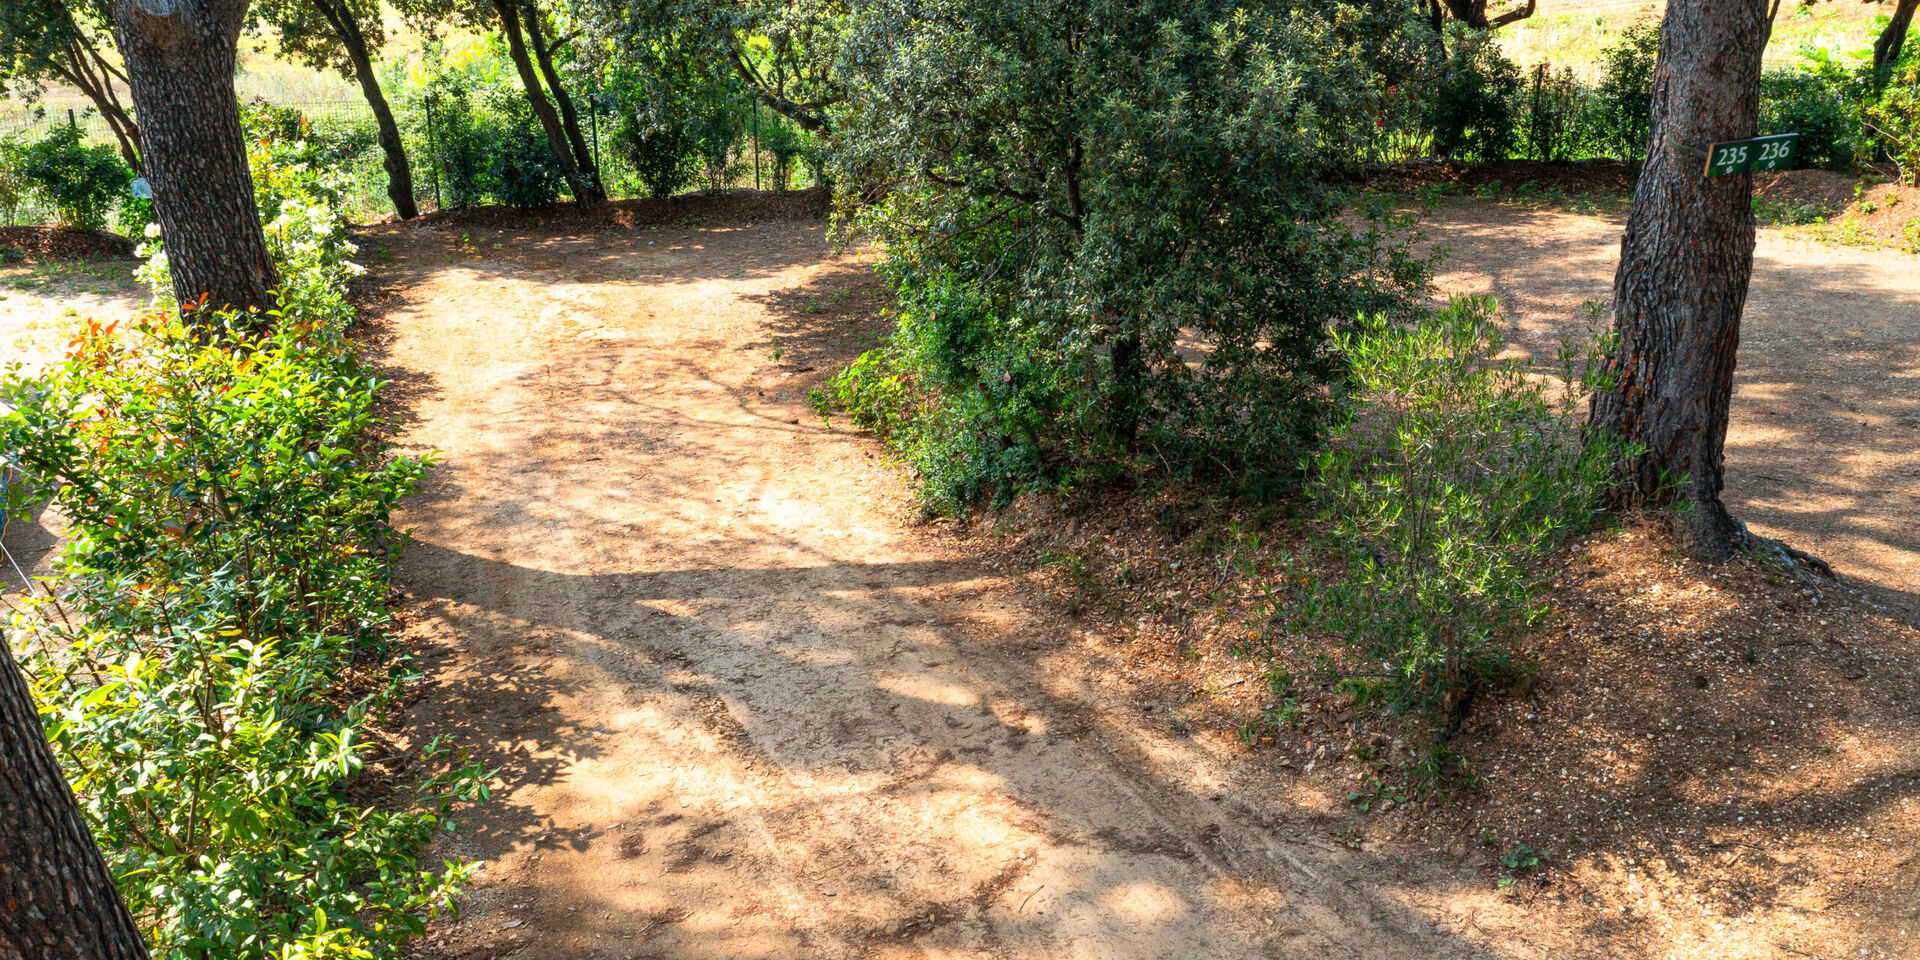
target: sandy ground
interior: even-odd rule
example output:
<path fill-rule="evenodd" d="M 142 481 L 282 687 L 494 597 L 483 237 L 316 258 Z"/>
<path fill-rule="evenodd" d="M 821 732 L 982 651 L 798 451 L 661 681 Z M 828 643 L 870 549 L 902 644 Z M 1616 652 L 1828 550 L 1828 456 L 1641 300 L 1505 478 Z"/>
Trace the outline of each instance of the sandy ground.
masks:
<path fill-rule="evenodd" d="M 1052 957 L 1120 958 L 1536 956 L 1563 936 L 1506 937 L 1490 952 L 1471 942 L 1517 914 L 1479 881 L 1411 869 L 1288 827 L 1282 798 L 1207 767 L 1183 741 L 1114 714 L 1098 678 L 1063 667 L 1074 627 L 1024 606 L 1001 572 L 911 528 L 904 486 L 868 438 L 827 429 L 806 407 L 794 330 L 808 319 L 776 305 L 831 292 L 861 268 L 827 251 L 817 222 L 565 239 L 476 236 L 462 243 L 429 227 L 388 228 L 371 243 L 391 255 L 379 274 L 396 288 L 383 327 L 408 449 L 448 451 L 429 488 L 398 521 L 418 538 L 403 560 L 403 582 L 414 598 L 409 640 L 426 654 L 429 686 L 413 710 L 420 735 L 454 734 L 499 772 L 497 798 L 445 852 L 486 862 L 461 919 L 439 929 L 424 955 L 453 958 Z"/>
<path fill-rule="evenodd" d="M 1831 246 L 1766 228 L 1759 233 L 1753 282 L 1745 311 L 1727 449 L 1727 504 L 1753 531 L 1792 543 L 1830 561 L 1836 570 L 1913 613 L 1920 614 L 1920 376 L 1920 257 L 1894 251 Z M 1431 242 L 1452 249 L 1435 279 L 1443 293 L 1493 293 L 1505 299 L 1515 345 L 1551 359 L 1558 337 L 1586 333 L 1591 323 L 1608 323 L 1622 221 L 1610 218 L 1471 201 L 1448 201 L 1422 222 Z"/>

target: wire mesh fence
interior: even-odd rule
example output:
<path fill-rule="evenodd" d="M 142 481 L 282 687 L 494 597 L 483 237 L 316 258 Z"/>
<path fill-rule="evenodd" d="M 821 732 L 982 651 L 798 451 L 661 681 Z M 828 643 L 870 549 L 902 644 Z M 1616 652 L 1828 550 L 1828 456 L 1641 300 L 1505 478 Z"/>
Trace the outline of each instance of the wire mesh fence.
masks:
<path fill-rule="evenodd" d="M 395 213 L 375 114 L 365 99 L 275 102 L 269 106 L 296 109 L 350 176 L 344 212 L 358 222 L 378 219 Z M 406 97 L 391 103 L 412 176 L 414 201 L 425 212 L 462 202 L 442 161 L 448 108 L 421 97 Z M 817 178 L 807 165 L 777 158 L 765 134 L 773 122 L 769 112 L 755 104 L 743 134 L 717 170 L 703 170 L 690 190 L 742 187 L 777 189 L 776 175 L 792 190 L 812 186 Z M 608 194 L 615 199 L 645 196 L 648 190 L 613 136 L 618 123 L 612 107 L 589 91 L 580 98 L 580 127 Z M 87 143 L 117 145 L 110 128 L 95 111 L 76 108 L 6 110 L 0 105 L 0 139 L 25 143 L 40 140 L 60 124 L 78 127 Z M 11 207 L 0 206 L 0 225 L 33 225 L 55 222 L 57 212 L 27 193 Z M 537 126 L 516 132 L 544 138 Z"/>

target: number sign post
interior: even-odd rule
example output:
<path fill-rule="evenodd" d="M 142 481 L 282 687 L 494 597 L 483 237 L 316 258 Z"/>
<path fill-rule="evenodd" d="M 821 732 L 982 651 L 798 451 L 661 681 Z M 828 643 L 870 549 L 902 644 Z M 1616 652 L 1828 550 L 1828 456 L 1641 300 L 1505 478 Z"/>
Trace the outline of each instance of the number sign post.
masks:
<path fill-rule="evenodd" d="M 1758 171 L 1768 171 L 1792 168 L 1799 133 L 1786 133 L 1736 141 L 1712 144 L 1704 153 L 1689 150 L 1705 160 L 1704 175 L 1708 177 L 1725 176 Z"/>

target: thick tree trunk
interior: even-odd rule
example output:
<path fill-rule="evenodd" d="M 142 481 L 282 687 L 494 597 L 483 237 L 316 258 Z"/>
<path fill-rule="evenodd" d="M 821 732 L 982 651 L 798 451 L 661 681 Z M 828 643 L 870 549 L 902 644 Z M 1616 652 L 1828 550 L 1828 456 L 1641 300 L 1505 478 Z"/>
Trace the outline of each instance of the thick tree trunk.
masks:
<path fill-rule="evenodd" d="M 1876 88 L 1884 86 L 1901 54 L 1906 36 L 1911 30 L 1916 11 L 1920 9 L 1920 0 L 1900 0 L 1887 26 L 1876 39 L 1873 50 L 1873 75 Z"/>
<path fill-rule="evenodd" d="M 491 0 L 509 44 L 509 53 L 528 96 L 529 103 L 542 127 L 551 149 L 576 200 L 583 203 L 593 204 L 605 200 L 598 184 L 587 180 L 576 161 L 558 116 L 543 89 L 540 78 L 528 52 L 522 29 L 518 0 Z"/>
<path fill-rule="evenodd" d="M 27 687 L 4 641 L 0 641 L 0 852 L 0 960 L 146 960 L 148 952 L 83 819 L 77 803 L 46 740 Z"/>
<path fill-rule="evenodd" d="M 376 120 L 379 144 L 383 152 L 383 164 L 388 180 L 388 195 L 401 219 L 413 219 L 419 215 L 410 165 L 396 120 L 375 74 L 368 45 L 353 11 L 335 0 L 314 0 L 315 6 L 333 29 L 349 57 L 355 77 Z"/>
<path fill-rule="evenodd" d="M 233 82 L 238 37 L 245 18 L 248 0 L 112 0 L 116 30 L 141 128 L 146 175 L 154 190 L 154 200 L 178 300 L 185 310 L 205 299 L 208 306 L 264 311 L 273 307 L 270 291 L 276 282 L 254 198 Z"/>
<path fill-rule="evenodd" d="M 1739 542 L 1743 530 L 1722 505 L 1724 447 L 1741 315 L 1748 289 L 1755 240 L 1750 175 L 1703 177 L 1704 161 L 1684 151 L 1755 134 L 1762 51 L 1766 34 L 1766 0 L 1671 0 L 1665 14 L 1654 84 L 1649 152 L 1632 203 L 1615 284 L 1616 346 L 1611 365 L 1615 381 L 1593 398 L 1592 424 L 1645 446 L 1626 476 L 1630 498 L 1643 505 L 1690 505 L 1675 518 L 1684 548 L 1701 559 L 1723 560 Z"/>
<path fill-rule="evenodd" d="M 591 148 L 584 137 L 574 104 L 554 66 L 552 55 L 553 51 L 546 42 L 541 22 L 542 16 L 535 0 L 522 0 L 528 39 L 538 66 L 557 105 L 562 126 L 574 155 L 576 165 L 595 190 L 594 203 L 606 200 L 604 188 Z"/>

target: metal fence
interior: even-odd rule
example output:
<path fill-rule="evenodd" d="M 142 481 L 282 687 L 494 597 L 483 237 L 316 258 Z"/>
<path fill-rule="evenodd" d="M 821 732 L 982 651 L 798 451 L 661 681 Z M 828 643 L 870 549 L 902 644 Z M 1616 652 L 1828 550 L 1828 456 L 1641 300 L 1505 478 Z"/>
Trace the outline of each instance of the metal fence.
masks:
<path fill-rule="evenodd" d="M 272 103 L 273 107 L 298 109 L 318 136 L 333 146 L 351 179 L 345 214 L 361 222 L 393 214 L 374 115 L 364 99 Z M 393 107 L 412 170 L 416 203 L 423 212 L 438 208 L 449 195 L 435 140 L 440 126 L 426 100 L 394 100 Z M 580 122 L 610 195 L 619 198 L 645 195 L 638 176 L 614 143 L 615 118 L 611 110 L 590 96 L 582 96 Z M 0 137 L 28 142 L 42 138 L 56 125 L 69 124 L 79 127 L 89 143 L 117 145 L 109 127 L 93 110 L 60 108 L 7 111 L 0 100 Z M 771 120 L 756 104 L 752 120 L 728 162 L 722 186 L 773 188 L 774 158 L 760 136 Z M 13 210 L 0 209 L 0 223 L 12 225 L 50 223 L 55 212 L 29 200 Z M 796 188 L 811 185 L 812 179 L 804 164 L 795 164 L 790 185 Z M 711 184 L 703 178 L 695 190 Z"/>

